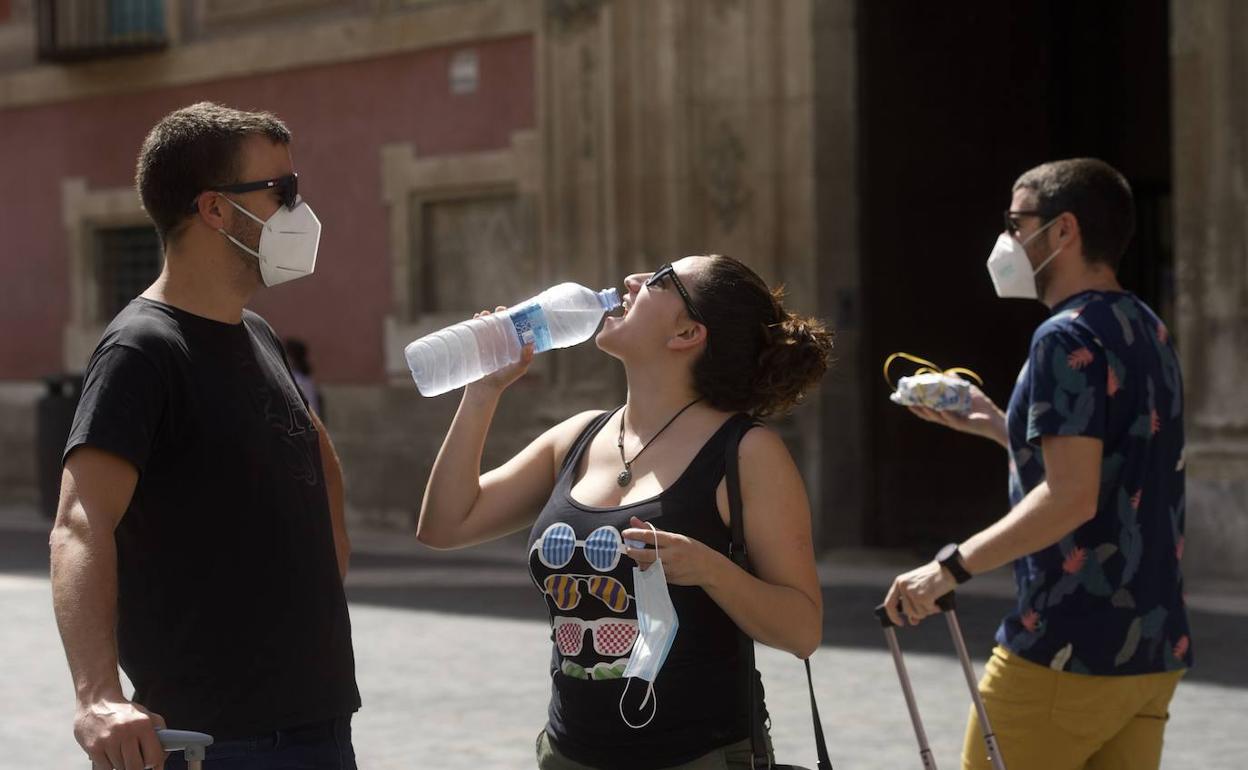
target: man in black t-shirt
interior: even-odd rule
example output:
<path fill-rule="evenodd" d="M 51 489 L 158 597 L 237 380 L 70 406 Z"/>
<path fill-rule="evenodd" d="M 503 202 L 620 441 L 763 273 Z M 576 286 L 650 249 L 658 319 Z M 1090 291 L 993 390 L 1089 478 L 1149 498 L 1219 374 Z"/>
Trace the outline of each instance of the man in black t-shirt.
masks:
<path fill-rule="evenodd" d="M 78 698 L 73 731 L 96 768 L 181 767 L 181 760 L 166 759 L 153 730 L 166 725 L 214 734 L 207 763 L 216 770 L 245 770 L 283 766 L 297 755 L 307 768 L 355 768 L 349 718 L 360 706 L 343 584 L 349 554 L 340 466 L 324 427 L 296 389 L 278 337 L 263 319 L 244 308 L 256 290 L 313 272 L 321 224 L 298 195 L 287 127 L 274 116 L 201 103 L 170 113 L 151 130 L 139 154 L 136 185 L 165 249 L 161 276 L 112 321 L 92 356 L 65 455 L 62 493 L 51 545 L 54 606 Z M 121 692 L 118 664 L 136 686 L 132 701 Z"/>

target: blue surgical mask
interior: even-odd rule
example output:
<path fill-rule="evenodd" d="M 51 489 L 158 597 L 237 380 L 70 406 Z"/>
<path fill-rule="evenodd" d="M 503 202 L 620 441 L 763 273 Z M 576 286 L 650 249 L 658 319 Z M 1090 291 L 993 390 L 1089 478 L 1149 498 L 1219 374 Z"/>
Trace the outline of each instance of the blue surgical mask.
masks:
<path fill-rule="evenodd" d="M 654 706 L 648 718 L 640 724 L 630 722 L 624 711 L 624 703 L 631 681 L 626 686 L 619 703 L 620 714 L 626 724 L 635 729 L 642 729 L 651 722 L 657 712 L 657 700 L 654 695 L 654 683 L 675 639 L 678 627 L 678 619 L 670 597 L 667 581 L 661 560 L 657 558 L 657 534 L 656 530 L 656 560 L 647 570 L 633 567 L 634 591 L 637 610 L 638 636 L 623 674 L 625 678 L 641 679 L 648 682 L 647 692 L 638 709 L 643 714 L 648 703 L 654 700 Z"/>

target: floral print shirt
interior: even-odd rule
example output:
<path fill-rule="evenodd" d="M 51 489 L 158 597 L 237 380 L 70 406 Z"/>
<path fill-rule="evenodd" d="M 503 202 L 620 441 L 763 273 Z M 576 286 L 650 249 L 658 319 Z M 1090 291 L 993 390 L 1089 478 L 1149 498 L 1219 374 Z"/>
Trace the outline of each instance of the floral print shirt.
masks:
<path fill-rule="evenodd" d="M 996 637 L 1003 646 L 1031 661 L 1058 670 L 1097 675 L 1133 675 L 1187 668 L 1193 659 L 1180 570 L 1185 523 L 1183 389 L 1179 363 L 1167 328 L 1146 304 L 1130 293 L 1090 291 L 1077 294 L 1059 305 L 1033 335 L 1028 361 L 1020 372 L 1007 412 L 1010 449 L 1009 486 L 1011 505 L 1016 505 L 1046 478 L 1041 442 L 1045 436 L 1087 436 L 1103 442 L 1099 501 L 1095 516 L 1056 544 L 1014 562 L 1018 606 L 1003 620 Z"/>

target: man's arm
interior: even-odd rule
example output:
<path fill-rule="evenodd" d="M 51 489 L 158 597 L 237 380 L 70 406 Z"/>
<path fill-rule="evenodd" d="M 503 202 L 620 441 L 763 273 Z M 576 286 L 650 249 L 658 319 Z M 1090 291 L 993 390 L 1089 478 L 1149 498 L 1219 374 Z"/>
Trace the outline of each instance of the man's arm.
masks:
<path fill-rule="evenodd" d="M 114 531 L 128 506 L 139 476 L 134 466 L 118 456 L 86 445 L 75 449 L 66 460 L 57 518 L 50 537 L 51 567 L 54 610 L 76 691 L 75 736 L 96 766 L 133 770 L 164 767 L 165 755 L 153 730 L 165 726 L 162 718 L 125 699 L 120 683 L 116 642 L 117 564 Z"/>
<path fill-rule="evenodd" d="M 1103 442 L 1099 439 L 1082 436 L 1044 436 L 1041 443 L 1047 479 L 1031 491 L 1009 514 L 959 545 L 964 568 L 973 575 L 989 571 L 1052 545 L 1095 516 L 1098 502 Z M 946 570 L 934 561 L 896 578 L 885 600 L 885 606 L 895 624 L 900 622 L 898 603 L 912 624 L 937 611 L 935 600 L 955 587 L 956 582 Z"/>
<path fill-rule="evenodd" d="M 345 497 L 344 484 L 340 461 L 325 426 L 313 410 L 308 410 L 318 433 L 321 459 L 333 529 L 335 549 L 340 577 L 345 580 L 349 565 L 351 545 L 345 522 Z"/>
<path fill-rule="evenodd" d="M 1103 442 L 1099 439 L 1082 436 L 1046 436 L 1041 441 L 1047 479 L 1033 490 L 1005 517 L 969 539 L 960 546 L 964 566 L 972 575 L 989 571 L 1052 545 L 1095 516 L 1098 503 Z"/>

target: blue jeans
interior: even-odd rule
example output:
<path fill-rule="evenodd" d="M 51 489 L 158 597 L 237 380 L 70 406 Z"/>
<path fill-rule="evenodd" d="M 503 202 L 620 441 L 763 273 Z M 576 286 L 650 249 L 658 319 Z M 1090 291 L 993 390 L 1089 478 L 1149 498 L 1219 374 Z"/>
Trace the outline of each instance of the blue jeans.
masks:
<path fill-rule="evenodd" d="M 357 770 L 351 737 L 351 716 L 345 716 L 328 721 L 281 730 L 255 737 L 217 742 L 207 748 L 204 770 Z M 187 765 L 179 752 L 169 756 L 165 770 L 186 770 Z"/>

